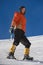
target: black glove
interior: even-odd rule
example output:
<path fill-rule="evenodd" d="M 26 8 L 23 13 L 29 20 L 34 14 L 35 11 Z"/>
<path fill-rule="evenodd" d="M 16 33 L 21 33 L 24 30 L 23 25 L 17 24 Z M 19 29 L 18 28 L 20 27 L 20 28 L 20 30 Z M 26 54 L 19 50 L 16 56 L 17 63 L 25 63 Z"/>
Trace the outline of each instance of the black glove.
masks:
<path fill-rule="evenodd" d="M 10 27 L 9 33 L 10 31 L 10 33 L 14 33 L 14 27 Z"/>

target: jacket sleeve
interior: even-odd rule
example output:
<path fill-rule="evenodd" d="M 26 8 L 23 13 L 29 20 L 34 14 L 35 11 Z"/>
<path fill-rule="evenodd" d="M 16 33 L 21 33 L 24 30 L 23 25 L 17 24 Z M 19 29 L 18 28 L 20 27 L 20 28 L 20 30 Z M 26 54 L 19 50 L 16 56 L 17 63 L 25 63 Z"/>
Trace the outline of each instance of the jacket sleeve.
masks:
<path fill-rule="evenodd" d="M 18 13 L 16 12 L 15 11 L 14 15 L 11 25 L 12 26 L 13 26 L 17 25 L 20 19 L 20 17 Z"/>

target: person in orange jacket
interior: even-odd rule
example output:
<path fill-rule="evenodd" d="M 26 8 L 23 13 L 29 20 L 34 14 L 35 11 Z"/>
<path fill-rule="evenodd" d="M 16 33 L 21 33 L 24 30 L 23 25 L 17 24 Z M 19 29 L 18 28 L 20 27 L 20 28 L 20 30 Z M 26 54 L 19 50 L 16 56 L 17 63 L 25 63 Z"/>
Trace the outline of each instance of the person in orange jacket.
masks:
<path fill-rule="evenodd" d="M 14 15 L 11 25 L 11 26 L 10 30 L 12 34 L 14 31 L 14 35 L 15 35 L 13 43 L 11 49 L 10 47 L 10 51 L 7 57 L 7 58 L 12 59 L 16 59 L 14 55 L 16 48 L 19 44 L 20 42 L 25 46 L 24 51 L 24 58 L 22 59 L 30 60 L 34 60 L 32 59 L 34 58 L 29 56 L 31 43 L 29 41 L 26 37 L 25 35 L 26 27 L 26 17 L 25 19 L 26 8 L 23 6 L 20 7 L 20 12 L 15 12 Z"/>

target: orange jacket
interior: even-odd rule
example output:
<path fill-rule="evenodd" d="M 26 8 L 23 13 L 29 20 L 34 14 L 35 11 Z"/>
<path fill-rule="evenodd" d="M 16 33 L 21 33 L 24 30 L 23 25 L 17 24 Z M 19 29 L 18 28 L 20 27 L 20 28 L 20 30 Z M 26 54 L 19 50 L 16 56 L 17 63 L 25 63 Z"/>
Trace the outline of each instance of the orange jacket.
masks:
<path fill-rule="evenodd" d="M 26 27 L 25 29 L 26 25 L 26 19 L 24 15 L 23 15 L 19 12 L 15 12 L 14 15 L 11 25 L 11 26 L 15 26 L 16 24 L 16 28 L 22 29 L 25 33 Z"/>

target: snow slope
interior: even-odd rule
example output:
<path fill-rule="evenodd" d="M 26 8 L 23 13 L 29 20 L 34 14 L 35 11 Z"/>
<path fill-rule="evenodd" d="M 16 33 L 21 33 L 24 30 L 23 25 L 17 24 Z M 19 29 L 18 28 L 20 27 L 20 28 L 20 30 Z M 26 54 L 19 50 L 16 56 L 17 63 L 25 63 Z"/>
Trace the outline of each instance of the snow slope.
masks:
<path fill-rule="evenodd" d="M 3 65 L 9 65 L 7 64 L 14 65 L 27 65 L 25 64 L 30 65 L 43 65 L 43 63 L 42 63 L 36 62 L 38 63 L 34 62 L 30 62 L 22 61 L 17 61 L 13 59 L 14 60 L 10 59 L 10 60 L 6 58 L 8 54 L 9 50 L 10 46 L 11 47 L 13 40 L 11 39 L 7 39 L 5 40 L 0 40 L 0 65 L 2 64 Z M 28 38 L 30 41 L 32 45 L 31 44 L 30 52 L 30 56 L 33 56 L 34 58 L 35 59 L 39 59 L 37 60 L 43 61 L 43 35 L 39 36 L 29 37 Z M 19 44 L 21 45 L 17 46 L 15 54 L 15 57 L 18 58 L 22 59 L 23 57 L 23 51 L 24 47 L 21 43 Z"/>

